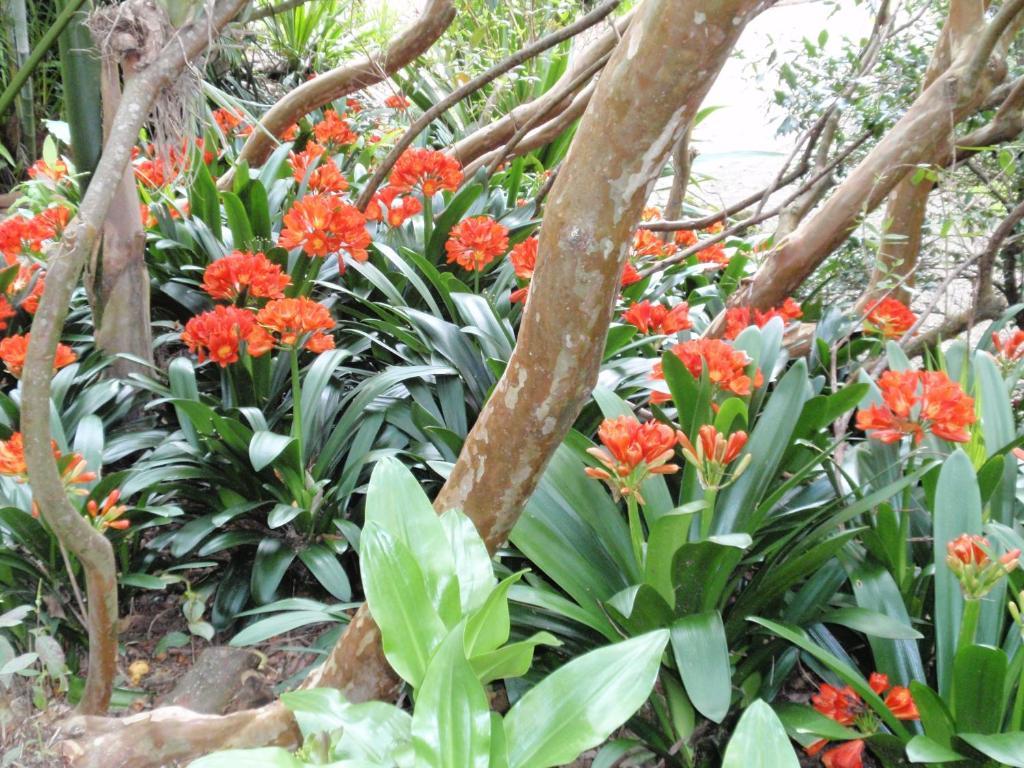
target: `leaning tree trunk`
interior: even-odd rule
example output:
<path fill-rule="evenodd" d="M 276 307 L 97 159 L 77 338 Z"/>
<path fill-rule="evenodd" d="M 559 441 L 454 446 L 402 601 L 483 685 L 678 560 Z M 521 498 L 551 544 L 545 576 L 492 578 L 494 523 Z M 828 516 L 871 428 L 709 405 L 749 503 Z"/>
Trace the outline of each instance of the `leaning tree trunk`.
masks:
<path fill-rule="evenodd" d="M 505 372 L 470 433 L 449 478 L 434 503 L 438 512 L 459 507 L 472 519 L 492 551 L 503 542 L 596 382 L 601 356 L 633 230 L 652 187 L 751 15 L 765 4 L 757 0 L 725 0 L 711 9 L 701 0 L 646 0 L 607 66 L 552 191 L 541 233 L 538 264 L 516 347 Z M 295 742 L 298 736 L 289 712 L 278 702 L 260 709 L 221 717 L 201 717 L 183 710 L 159 710 L 122 721 L 87 718 L 73 725 L 86 736 L 73 746 L 81 768 L 145 768 L 223 748 Z M 308 679 L 306 686 L 339 687 L 352 702 L 393 694 L 396 679 L 380 649 L 380 633 L 365 607 L 359 611 L 323 667 Z"/>
<path fill-rule="evenodd" d="M 124 169 L 109 212 L 103 224 L 101 247 L 93 255 L 86 271 L 86 285 L 91 305 L 97 346 L 109 355 L 126 354 L 153 364 L 152 336 L 150 322 L 150 295 L 149 274 L 145 260 L 146 238 L 140 214 L 138 193 L 130 163 Z M 109 137 L 121 95 L 117 63 L 107 60 L 102 65 L 102 94 L 105 134 Z M 126 377 L 131 373 L 150 373 L 146 365 L 118 357 L 110 367 L 115 376 Z"/>

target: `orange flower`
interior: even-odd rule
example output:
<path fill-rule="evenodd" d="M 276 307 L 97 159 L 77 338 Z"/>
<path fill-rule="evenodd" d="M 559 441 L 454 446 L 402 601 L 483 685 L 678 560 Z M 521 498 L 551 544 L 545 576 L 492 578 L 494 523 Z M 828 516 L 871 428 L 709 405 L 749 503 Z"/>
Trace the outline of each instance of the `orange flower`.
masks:
<path fill-rule="evenodd" d="M 1018 329 L 1002 333 L 992 333 L 992 341 L 996 352 L 996 356 L 1005 362 L 1011 363 L 1020 360 L 1024 355 L 1024 330 Z"/>
<path fill-rule="evenodd" d="M 751 311 L 750 307 L 735 307 L 727 309 L 725 339 L 735 339 L 746 327 L 753 325 L 764 327 L 773 317 L 782 317 L 784 322 L 801 318 L 803 314 L 801 306 L 793 298 L 787 298 L 781 306 L 764 311 L 756 310 Z"/>
<path fill-rule="evenodd" d="M 719 220 L 706 227 L 703 231 L 708 234 L 716 234 L 721 233 L 724 229 L 724 220 Z"/>
<path fill-rule="evenodd" d="M 452 228 L 445 246 L 447 254 L 447 263 L 457 263 L 465 269 L 472 271 L 483 271 L 484 267 L 508 249 L 508 229 L 488 216 L 479 216 L 464 220 Z"/>
<path fill-rule="evenodd" d="M 123 504 L 118 504 L 120 497 L 120 489 L 114 489 L 99 504 L 94 500 L 89 500 L 86 505 L 86 510 L 94 525 L 100 532 L 109 528 L 119 530 L 125 530 L 131 525 L 127 519 L 119 519 L 127 510 L 127 506 Z"/>
<path fill-rule="evenodd" d="M 917 317 L 905 304 L 894 298 L 889 297 L 875 303 L 868 309 L 864 325 L 865 331 L 869 333 L 876 333 L 887 339 L 899 339 L 916 323 Z"/>
<path fill-rule="evenodd" d="M 627 261 L 620 279 L 620 287 L 623 288 L 638 282 L 642 279 L 632 262 Z"/>
<path fill-rule="evenodd" d="M 8 325 L 7 320 L 15 316 L 16 312 L 5 297 L 0 296 L 0 330 L 6 329 Z"/>
<path fill-rule="evenodd" d="M 213 117 L 220 130 L 225 136 L 229 136 L 244 123 L 245 119 L 243 114 L 239 111 L 225 108 L 219 108 L 213 111 Z"/>
<path fill-rule="evenodd" d="M 395 189 L 391 187 L 386 187 L 375 195 L 366 213 L 367 220 L 373 220 L 385 219 L 388 225 L 393 228 L 400 227 L 406 220 L 422 211 L 422 204 L 417 198 L 407 195 L 403 196 Z M 384 206 L 387 210 L 386 217 L 380 206 Z"/>
<path fill-rule="evenodd" d="M 243 305 L 250 298 L 282 298 L 286 287 L 291 283 L 288 274 L 283 274 L 280 266 L 272 262 L 262 253 L 245 252 L 236 250 L 227 256 L 213 262 L 205 270 L 202 288 L 213 298 L 234 302 L 240 299 Z"/>
<path fill-rule="evenodd" d="M 525 280 L 531 280 L 535 269 L 538 250 L 539 240 L 538 236 L 532 236 L 512 247 L 509 255 L 516 277 Z"/>
<path fill-rule="evenodd" d="M 985 565 L 989 561 L 987 550 L 990 546 L 988 540 L 979 535 L 962 534 L 961 536 L 947 544 L 948 557 L 964 565 Z"/>
<path fill-rule="evenodd" d="M 712 425 L 707 424 L 700 427 L 696 447 L 682 431 L 678 435 L 684 458 L 696 468 L 701 485 L 706 489 L 714 488 L 718 489 L 729 483 L 733 482 L 745 471 L 751 460 L 749 453 L 739 463 L 731 474 L 728 483 L 723 483 L 728 465 L 735 461 L 746 444 L 748 437 L 745 431 L 736 431 L 727 438 Z"/>
<path fill-rule="evenodd" d="M 730 258 L 725 252 L 723 243 L 714 243 L 696 253 L 697 262 L 706 263 L 712 263 L 724 266 L 729 264 Z"/>
<path fill-rule="evenodd" d="M 407 109 L 412 103 L 401 93 L 394 93 L 386 98 L 383 103 L 387 107 L 402 110 Z"/>
<path fill-rule="evenodd" d="M 192 352 L 197 354 L 200 364 L 209 358 L 222 367 L 238 361 L 241 350 L 241 343 L 245 343 L 245 350 L 251 357 L 257 357 L 269 351 L 273 346 L 273 339 L 257 322 L 254 313 L 248 310 L 232 306 L 217 306 L 213 310 L 194 317 L 189 320 L 182 335 L 182 340 Z"/>
<path fill-rule="evenodd" d="M 653 221 L 662 219 L 662 210 L 656 206 L 646 206 L 641 213 L 641 221 Z"/>
<path fill-rule="evenodd" d="M 96 480 L 96 474 L 87 470 L 85 459 L 78 452 L 62 456 L 55 441 L 51 441 L 51 449 L 55 460 L 61 467 L 61 481 L 70 492 L 78 494 L 85 492 L 79 489 L 69 489 L 70 485 L 88 483 Z M 27 467 L 25 462 L 23 437 L 20 432 L 14 432 L 8 440 L 0 442 L 0 475 L 12 476 L 19 482 L 27 482 Z M 34 508 L 33 515 L 38 516 Z"/>
<path fill-rule="evenodd" d="M 310 142 L 302 153 L 289 152 L 289 163 L 293 170 L 293 177 L 298 184 L 307 179 L 307 188 L 315 192 L 342 192 L 348 189 L 349 185 L 333 158 L 324 154 L 324 148 L 314 142 Z"/>
<path fill-rule="evenodd" d="M 399 192 L 408 192 L 418 188 L 424 195 L 431 196 L 442 190 L 454 190 L 461 184 L 463 177 L 461 165 L 457 161 L 441 152 L 420 148 L 410 148 L 400 155 L 391 171 L 389 186 L 393 187 Z"/>
<path fill-rule="evenodd" d="M 66 177 L 68 173 L 67 165 L 63 161 L 58 159 L 51 167 L 43 158 L 35 162 L 28 170 L 28 174 L 30 178 L 35 179 L 43 178 L 55 183 L 58 183 Z"/>
<path fill-rule="evenodd" d="M 856 739 L 844 743 L 822 754 L 822 762 L 825 768 L 863 768 L 863 755 L 865 744 L 864 740 Z"/>
<path fill-rule="evenodd" d="M 657 233 L 644 229 L 635 231 L 632 247 L 632 254 L 634 258 L 650 257 L 663 258 L 673 254 L 676 249 L 674 244 L 664 242 Z"/>
<path fill-rule="evenodd" d="M 24 456 L 23 438 L 20 432 L 14 432 L 8 440 L 0 441 L 0 475 L 17 477 L 22 479 L 27 478 L 27 468 Z"/>
<path fill-rule="evenodd" d="M 363 106 L 361 101 L 355 97 L 348 97 L 346 100 L 346 104 L 347 108 L 355 114 L 357 114 L 363 110 Z"/>
<path fill-rule="evenodd" d="M 352 129 L 348 121 L 339 116 L 336 110 L 329 109 L 324 111 L 323 119 L 313 126 L 313 132 L 317 142 L 324 144 L 330 143 L 339 146 L 347 145 L 355 143 L 358 137 Z"/>
<path fill-rule="evenodd" d="M 639 487 L 648 474 L 670 474 L 678 471 L 678 465 L 667 463 L 673 456 L 678 433 L 667 425 L 654 421 L 642 423 L 629 414 L 613 419 L 604 419 L 598 430 L 598 436 L 603 446 L 590 448 L 586 451 L 601 463 L 605 469 L 588 467 L 585 471 L 588 476 L 607 482 L 615 496 L 634 494 L 642 504 L 642 499 L 639 495 Z"/>
<path fill-rule="evenodd" d="M 683 302 L 671 308 L 661 304 L 652 304 L 648 299 L 634 304 L 621 315 L 623 320 L 634 325 L 642 333 L 654 333 L 667 335 L 690 329 L 692 325 L 688 315 L 688 304 Z"/>
<path fill-rule="evenodd" d="M 25 217 L 17 213 L 0 222 L 0 251 L 8 265 L 13 264 L 19 255 L 27 252 L 33 255 L 40 255 L 45 242 L 54 238 L 60 233 L 68 219 L 68 209 L 59 206 L 47 209 L 34 217 Z"/>
<path fill-rule="evenodd" d="M 694 378 L 700 379 L 703 369 L 707 369 L 709 380 L 719 390 L 741 396 L 748 396 L 751 392 L 751 387 L 760 387 L 763 381 L 760 370 L 756 371 L 753 380 L 745 371 L 751 362 L 745 353 L 720 340 L 702 338 L 683 342 L 674 346 L 671 351 L 682 361 Z M 652 378 L 656 380 L 665 380 L 662 365 L 659 361 L 654 367 Z M 652 402 L 665 402 L 671 399 L 668 394 L 655 391 L 652 395 Z"/>
<path fill-rule="evenodd" d="M 333 338 L 322 332 L 333 330 L 335 324 L 328 309 L 307 297 L 278 299 L 271 301 L 257 313 L 256 319 L 259 324 L 279 335 L 281 344 L 287 346 L 294 346 L 304 334 L 312 334 L 306 341 L 305 348 L 318 353 L 334 347 Z"/>
<path fill-rule="evenodd" d="M 821 685 L 817 694 L 811 697 L 811 703 L 818 712 L 845 726 L 851 726 L 863 709 L 862 701 L 859 695 L 849 686 L 840 689 L 826 683 Z"/>
<path fill-rule="evenodd" d="M 920 443 L 926 433 L 930 432 L 940 438 L 954 442 L 967 442 L 970 438 L 968 427 L 975 422 L 974 400 L 964 392 L 958 383 L 951 381 L 945 373 L 938 371 L 885 371 L 878 381 L 884 403 L 857 411 L 856 426 L 867 432 L 869 437 L 888 443 L 896 442 L 906 435 L 912 435 L 916 443 Z"/>
<path fill-rule="evenodd" d="M 960 582 L 965 598 L 969 600 L 978 600 L 984 597 L 1010 572 L 1018 567 L 1021 554 L 1021 549 L 1010 550 L 993 562 L 990 558 L 991 545 L 987 539 L 979 535 L 964 534 L 947 544 L 947 565 Z"/>
<path fill-rule="evenodd" d="M 920 716 L 909 689 L 901 686 L 894 686 L 884 700 L 886 705 L 890 710 L 894 716 L 901 720 L 919 720 Z"/>
<path fill-rule="evenodd" d="M 343 250 L 357 261 L 366 261 L 368 257 L 366 248 L 372 241 L 365 225 L 365 217 L 358 209 L 331 195 L 312 194 L 295 201 L 283 220 L 284 226 L 280 234 L 278 244 L 285 249 L 301 247 L 307 255 L 320 257 Z M 339 258 L 339 270 L 344 271 L 344 263 Z"/>
<path fill-rule="evenodd" d="M 698 240 L 696 233 L 691 230 L 676 230 L 673 239 L 676 245 L 686 248 L 697 244 Z"/>
<path fill-rule="evenodd" d="M 10 373 L 20 379 L 28 348 L 30 333 L 22 335 L 12 335 L 0 341 L 0 356 Z M 55 372 L 77 360 L 77 355 L 69 346 L 59 343 L 55 354 L 53 371 Z"/>

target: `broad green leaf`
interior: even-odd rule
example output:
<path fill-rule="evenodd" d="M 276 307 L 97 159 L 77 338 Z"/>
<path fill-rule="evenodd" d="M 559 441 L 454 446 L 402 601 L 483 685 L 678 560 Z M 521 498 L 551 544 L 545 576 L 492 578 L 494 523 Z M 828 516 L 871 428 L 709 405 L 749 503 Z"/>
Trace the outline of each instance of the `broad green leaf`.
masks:
<path fill-rule="evenodd" d="M 508 604 L 508 596 L 510 588 L 521 579 L 525 571 L 521 571 L 506 578 L 493 588 L 482 606 L 468 616 L 465 633 L 466 653 L 469 658 L 494 650 L 507 641 L 510 633 L 510 620 Z"/>
<path fill-rule="evenodd" d="M 998 733 L 990 735 L 971 733 L 962 733 L 957 736 L 975 749 L 1001 764 L 1015 768 L 1024 768 L 1024 732 L 1020 731 L 1005 733 Z"/>
<path fill-rule="evenodd" d="M 952 716 L 945 702 L 928 686 L 915 680 L 910 682 L 909 687 L 912 698 L 919 713 L 922 726 L 930 739 L 946 747 L 951 746 L 955 728 Z"/>
<path fill-rule="evenodd" d="M 383 650 L 395 671 L 415 688 L 422 683 L 431 654 L 447 633 L 429 594 L 426 580 L 412 551 L 401 541 L 389 535 L 378 523 L 368 522 L 362 532 L 360 550 L 364 589 L 371 612 L 381 630 Z"/>
<path fill-rule="evenodd" d="M 487 694 L 464 655 L 464 625 L 459 625 L 441 644 L 432 658 L 417 694 L 415 710 L 412 721 L 412 735 L 417 764 L 437 768 L 489 768 L 491 718 Z"/>
<path fill-rule="evenodd" d="M 571 661 L 547 677 L 518 700 L 505 717 L 505 736 L 509 748 L 509 768 L 547 768 L 572 762 L 584 751 L 601 743 L 645 702 L 656 680 L 662 655 L 669 639 L 668 630 L 661 630 L 590 652 Z"/>
<path fill-rule="evenodd" d="M 370 761 L 372 765 L 392 765 L 398 756 L 409 750 L 411 738 L 411 718 L 408 713 L 390 704 L 374 701 L 351 705 L 337 689 L 310 689 L 283 693 L 281 701 L 294 713 L 304 735 L 342 730 L 335 747 L 335 757 Z M 364 765 L 360 762 L 351 764 L 353 768 Z"/>
<path fill-rule="evenodd" d="M 724 625 L 718 610 L 681 617 L 671 626 L 671 642 L 673 653 L 689 698 L 695 708 L 715 723 L 721 723 L 729 710 L 732 694 L 731 680 L 732 674 Z"/>
<path fill-rule="evenodd" d="M 748 707 L 739 721 L 726 749 L 721 768 L 799 768 L 800 763 L 789 741 L 783 724 L 768 704 L 759 699 Z"/>
<path fill-rule="evenodd" d="M 489 553 L 473 522 L 459 510 L 452 509 L 445 512 L 440 518 L 441 523 L 449 542 L 454 561 L 455 572 L 458 579 L 462 613 L 467 614 L 481 606 L 495 588 L 495 579 Z"/>
<path fill-rule="evenodd" d="M 845 607 L 828 612 L 821 616 L 821 622 L 836 624 L 847 627 L 871 636 L 890 639 L 921 639 L 923 635 L 907 625 L 882 613 L 859 607 Z"/>
<path fill-rule="evenodd" d="M 918 734 L 911 738 L 906 747 L 906 755 L 908 760 L 913 763 L 925 763 L 934 764 L 959 761 L 965 758 L 951 749 L 923 735 Z"/>
<path fill-rule="evenodd" d="M 997 733 L 1001 728 L 1006 702 L 1004 688 L 1008 665 L 1007 655 L 1000 649 L 976 645 L 969 645 L 958 650 L 954 662 L 952 688 L 952 712 L 959 732 Z"/>
<path fill-rule="evenodd" d="M 249 455 L 253 468 L 258 472 L 271 464 L 294 442 L 293 438 L 268 431 L 255 431 L 249 446 Z"/>
<path fill-rule="evenodd" d="M 668 627 L 673 617 L 672 610 L 659 593 L 647 584 L 639 584 L 624 589 L 605 602 L 605 607 L 618 624 L 622 626 L 628 635 L 637 635 L 649 631 Z"/>
<path fill-rule="evenodd" d="M 243 766 L 247 768 L 304 768 L 306 764 L 288 751 L 279 747 L 268 747 L 256 749 L 230 750 L 212 754 L 189 763 L 188 768 L 239 768 Z"/>
<path fill-rule="evenodd" d="M 266 603 L 274 600 L 276 592 L 285 573 L 295 557 L 295 552 L 291 547 L 279 540 L 267 537 L 260 544 L 257 550 L 253 564 L 250 581 L 253 598 L 257 603 Z"/>
<path fill-rule="evenodd" d="M 321 585 L 337 599 L 343 601 L 351 600 L 352 594 L 350 582 L 335 553 L 323 544 L 314 544 L 299 551 L 299 557 Z"/>
<path fill-rule="evenodd" d="M 471 658 L 470 662 L 474 672 L 483 685 L 497 679 L 501 679 L 521 677 L 528 672 L 532 664 L 535 649 L 537 645 L 559 646 L 562 642 L 548 632 L 539 632 L 529 638 Z"/>
<path fill-rule="evenodd" d="M 858 731 L 844 726 L 810 707 L 793 704 L 783 704 L 775 708 L 776 713 L 790 735 L 805 744 L 821 739 L 836 740 L 846 740 L 855 739 L 860 736 Z"/>

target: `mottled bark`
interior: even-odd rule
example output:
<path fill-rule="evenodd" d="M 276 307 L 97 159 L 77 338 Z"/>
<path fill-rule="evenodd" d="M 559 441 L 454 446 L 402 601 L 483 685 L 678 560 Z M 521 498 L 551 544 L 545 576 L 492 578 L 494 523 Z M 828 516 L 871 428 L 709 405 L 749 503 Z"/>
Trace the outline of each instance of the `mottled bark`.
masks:
<path fill-rule="evenodd" d="M 304 83 L 291 91 L 266 112 L 243 146 L 238 159 L 247 162 L 250 167 L 258 167 L 267 159 L 277 145 L 277 137 L 281 135 L 293 124 L 312 111 L 338 99 L 383 81 L 419 57 L 437 41 L 454 19 L 455 11 L 451 0 L 428 0 L 420 17 L 393 40 L 386 50 L 372 53 L 331 70 Z M 220 189 L 229 189 L 233 178 L 233 172 L 228 172 L 217 182 Z"/>
<path fill-rule="evenodd" d="M 492 552 L 503 542 L 594 385 L 633 230 L 654 182 L 750 17 L 764 4 L 756 0 L 725 0 L 711 10 L 701 0 L 647 0 L 609 63 L 553 189 L 541 235 L 538 264 L 515 351 L 504 374 L 471 431 L 448 480 L 435 501 L 437 511 L 461 508 L 474 522 Z M 75 765 L 87 768 L 151 768 L 167 757 L 182 760 L 218 748 L 295 742 L 298 737 L 287 711 L 277 703 L 250 712 L 219 718 L 153 713 L 121 722 L 107 720 L 79 721 L 75 727 L 94 737 L 73 747 L 80 756 Z M 306 686 L 338 686 L 352 702 L 379 698 L 395 691 L 396 680 L 381 652 L 379 632 L 364 605 L 322 667 L 307 680 Z"/>
<path fill-rule="evenodd" d="M 210 17 L 202 15 L 196 22 L 185 26 L 165 47 L 157 60 L 128 83 L 103 153 L 77 213 L 49 260 L 45 290 L 34 318 L 22 380 L 22 405 L 21 422 L 29 478 L 34 498 L 47 525 L 82 565 L 86 575 L 89 617 L 89 670 L 79 712 L 104 713 L 109 702 L 116 665 L 117 641 L 117 612 L 116 567 L 112 546 L 69 502 L 50 447 L 50 395 L 53 359 L 74 288 L 106 218 L 139 132 L 156 98 L 209 43 L 211 36 L 238 13 L 248 0 L 218 0 Z"/>
<path fill-rule="evenodd" d="M 683 136 L 674 149 L 671 157 L 673 173 L 673 179 L 663 216 L 664 220 L 676 220 L 681 216 L 692 169 L 692 164 L 697 152 L 691 147 L 690 142 L 695 121 L 691 120 Z M 666 239 L 671 238 L 666 232 Z"/>
<path fill-rule="evenodd" d="M 146 239 L 139 208 L 139 200 L 131 165 L 126 165 L 107 217 L 103 223 L 101 247 L 94 252 L 85 273 L 85 282 L 93 315 L 96 346 L 109 355 L 128 354 L 152 364 L 153 358 L 150 307 L 149 273 L 145 260 Z M 107 59 L 103 62 L 101 86 L 105 137 L 109 136 L 121 96 L 117 63 Z M 113 374 L 123 378 L 132 373 L 150 373 L 148 366 L 120 358 L 113 361 L 111 368 Z"/>
<path fill-rule="evenodd" d="M 877 207 L 909 171 L 923 162 L 929 162 L 943 142 L 947 142 L 954 126 L 984 103 L 995 81 L 999 79 L 1000 67 L 990 59 L 1003 33 L 1014 21 L 1024 7 L 1024 0 L 1008 0 L 989 24 L 971 35 L 951 64 L 916 100 L 896 124 L 838 187 L 814 215 L 805 220 L 785 242 L 778 244 L 747 286 L 733 294 L 729 305 L 765 308 L 777 305 L 790 295 L 847 236 L 861 216 Z M 721 331 L 722 320 L 715 324 L 714 331 Z"/>

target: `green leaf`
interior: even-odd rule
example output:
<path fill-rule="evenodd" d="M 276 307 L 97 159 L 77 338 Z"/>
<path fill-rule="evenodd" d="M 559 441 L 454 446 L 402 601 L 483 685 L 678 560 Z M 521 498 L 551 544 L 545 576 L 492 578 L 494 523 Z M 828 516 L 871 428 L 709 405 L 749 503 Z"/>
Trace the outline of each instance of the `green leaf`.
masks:
<path fill-rule="evenodd" d="M 249 445 L 249 457 L 254 469 L 259 472 L 271 464 L 294 442 L 294 438 L 267 431 L 261 430 L 255 432 Z"/>
<path fill-rule="evenodd" d="M 452 509 L 445 512 L 440 518 L 442 526 L 449 541 L 454 560 L 454 565 L 458 580 L 462 614 L 467 614 L 479 608 L 488 598 L 495 586 L 495 579 L 489 553 L 473 522 L 459 510 Z"/>
<path fill-rule="evenodd" d="M 645 583 L 628 587 L 610 598 L 604 605 L 610 614 L 628 635 L 636 635 L 656 629 L 665 628 L 671 623 L 673 616 L 672 609 L 656 590 Z"/>
<path fill-rule="evenodd" d="M 971 733 L 962 733 L 957 736 L 975 749 L 1001 764 L 1015 768 L 1024 768 L 1024 732 L 1016 731 L 1015 732 L 987 735 Z"/>
<path fill-rule="evenodd" d="M 830 611 L 821 617 L 821 622 L 841 625 L 872 636 L 890 639 L 921 639 L 923 635 L 907 625 L 882 613 L 859 607 L 847 607 Z"/>
<path fill-rule="evenodd" d="M 254 234 L 244 206 L 240 197 L 232 192 L 222 192 L 221 196 L 229 228 L 232 234 L 233 247 L 237 250 L 247 250 L 254 239 Z"/>
<path fill-rule="evenodd" d="M 477 655 L 494 650 L 507 641 L 510 633 L 510 618 L 508 604 L 508 594 L 511 587 L 522 578 L 525 571 L 521 571 L 506 578 L 493 588 L 482 606 L 468 616 L 465 636 L 467 656 L 471 658 Z"/>
<path fill-rule="evenodd" d="M 725 629 L 718 610 L 681 617 L 671 626 L 671 643 L 675 659 L 687 694 L 695 708 L 715 723 L 721 723 L 729 710 L 732 694 L 731 681 L 732 675 Z"/>
<path fill-rule="evenodd" d="M 251 573 L 251 592 L 256 603 L 266 603 L 274 600 L 277 589 L 285 573 L 295 557 L 294 550 L 277 539 L 267 537 L 263 540 L 257 549 Z"/>
<path fill-rule="evenodd" d="M 383 650 L 388 660 L 397 673 L 415 688 L 423 681 L 431 654 L 447 633 L 428 591 L 427 582 L 414 554 L 405 543 L 391 536 L 377 522 L 368 522 L 361 533 L 360 558 L 367 603 L 376 622 L 381 629 Z"/>
<path fill-rule="evenodd" d="M 915 705 L 920 715 L 920 720 L 927 736 L 932 740 L 946 747 L 951 746 L 955 728 L 952 716 L 947 706 L 931 688 L 917 680 L 909 682 L 909 689 Z"/>
<path fill-rule="evenodd" d="M 963 534 L 982 534 L 982 515 L 980 494 L 973 466 L 969 458 L 959 447 L 945 461 L 939 473 L 935 494 L 933 521 L 933 554 L 935 593 L 935 613 L 936 657 L 940 695 L 948 700 L 952 682 L 953 662 L 963 610 L 963 599 L 960 584 L 946 564 L 948 543 Z"/>
<path fill-rule="evenodd" d="M 820 739 L 837 740 L 849 740 L 859 738 L 861 733 L 853 729 L 844 726 L 810 707 L 793 704 L 783 704 L 775 708 L 776 713 L 790 735 L 804 743 L 800 737 L 810 737 L 807 741 Z"/>
<path fill-rule="evenodd" d="M 1000 730 L 1006 703 L 1004 687 L 1008 666 L 1007 656 L 1002 650 L 985 646 L 969 645 L 958 650 L 954 661 L 951 706 L 958 732 L 996 733 Z"/>
<path fill-rule="evenodd" d="M 188 768 L 238 768 L 243 765 L 247 768 L 305 768 L 306 764 L 288 751 L 278 746 L 254 749 L 229 750 L 212 754 L 189 763 Z"/>
<path fill-rule="evenodd" d="M 788 739 L 783 723 L 767 703 L 759 699 L 748 707 L 739 721 L 726 749 L 721 768 L 799 768 L 800 763 Z"/>
<path fill-rule="evenodd" d="M 953 762 L 965 759 L 962 755 L 924 735 L 913 736 L 906 746 L 906 755 L 908 760 L 913 763 L 938 763 Z"/>
<path fill-rule="evenodd" d="M 469 660 L 474 672 L 482 684 L 486 684 L 494 680 L 521 677 L 528 672 L 532 664 L 535 648 L 539 645 L 558 646 L 562 643 L 548 632 L 538 632 L 526 640 L 504 646 L 496 650 L 475 656 Z"/>
<path fill-rule="evenodd" d="M 298 552 L 300 559 L 325 589 L 338 600 L 345 601 L 351 600 L 352 594 L 350 582 L 335 553 L 324 544 L 314 544 Z"/>
<path fill-rule="evenodd" d="M 422 684 L 417 694 L 412 724 L 413 744 L 418 764 L 435 768 L 489 768 L 491 718 L 488 697 L 464 655 L 463 625 L 459 625 L 441 644 L 431 660 Z"/>
<path fill-rule="evenodd" d="M 509 752 L 509 768 L 547 768 L 572 762 L 584 751 L 601 743 L 645 702 L 657 677 L 662 654 L 669 639 L 668 630 L 661 630 L 587 653 L 566 664 L 547 677 L 518 700 L 505 717 L 505 734 Z"/>

